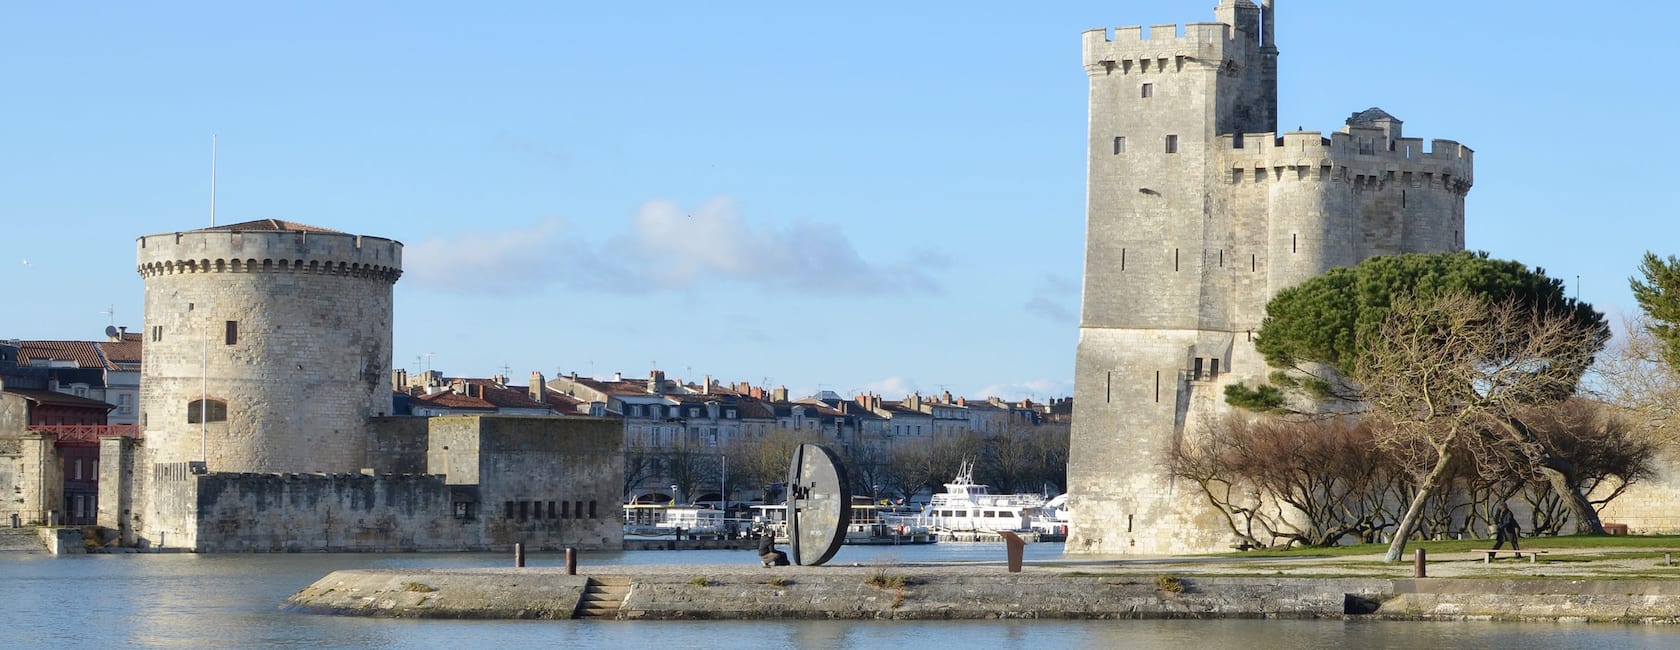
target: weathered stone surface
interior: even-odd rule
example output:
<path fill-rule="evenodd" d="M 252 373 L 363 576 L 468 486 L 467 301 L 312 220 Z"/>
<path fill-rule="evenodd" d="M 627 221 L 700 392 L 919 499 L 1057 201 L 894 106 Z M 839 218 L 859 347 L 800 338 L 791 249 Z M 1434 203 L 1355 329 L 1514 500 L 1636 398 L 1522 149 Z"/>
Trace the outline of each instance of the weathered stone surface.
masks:
<path fill-rule="evenodd" d="M 1635 622 L 1680 622 L 1680 583 L 1663 581 L 1481 580 L 1405 580 L 1349 578 L 1098 576 L 1058 572 L 1000 573 L 998 568 L 916 567 L 794 567 L 774 570 L 710 567 L 615 567 L 610 576 L 627 579 L 632 586 L 617 615 L 622 619 L 969 619 L 1024 618 L 1114 619 L 1127 618 L 1326 618 L 1556 620 Z M 294 596 L 287 603 L 314 611 L 394 617 L 567 618 L 583 587 L 584 577 L 564 575 L 560 569 L 421 570 L 337 571 Z M 437 590 L 415 594 L 415 584 Z"/>
<path fill-rule="evenodd" d="M 433 618 L 570 619 L 586 585 L 587 577 L 565 575 L 561 572 L 517 569 L 438 570 L 408 569 L 404 570 L 345 570 L 332 573 L 301 591 L 287 601 L 288 605 L 307 611 L 385 617 Z"/>

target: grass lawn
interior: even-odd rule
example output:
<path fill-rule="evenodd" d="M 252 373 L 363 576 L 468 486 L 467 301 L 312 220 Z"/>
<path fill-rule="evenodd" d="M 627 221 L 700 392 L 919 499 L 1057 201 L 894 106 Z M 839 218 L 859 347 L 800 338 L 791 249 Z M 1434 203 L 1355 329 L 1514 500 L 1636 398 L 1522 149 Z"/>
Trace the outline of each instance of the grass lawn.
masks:
<path fill-rule="evenodd" d="M 1625 557 L 1662 557 L 1665 550 L 1680 554 L 1680 536 L 1645 536 L 1571 535 L 1566 536 L 1522 538 L 1522 549 L 1597 550 L 1629 552 Z M 1277 557 L 1281 558 L 1328 557 L 1386 553 L 1388 544 L 1360 544 L 1323 548 L 1297 548 L 1289 550 L 1257 550 L 1210 554 L 1211 557 Z M 1491 538 L 1441 541 L 1411 541 L 1406 546 L 1408 557 L 1417 548 L 1425 549 L 1427 554 L 1466 552 L 1479 549 L 1491 549 L 1494 543 Z M 1645 554 L 1631 554 L 1645 550 Z"/>

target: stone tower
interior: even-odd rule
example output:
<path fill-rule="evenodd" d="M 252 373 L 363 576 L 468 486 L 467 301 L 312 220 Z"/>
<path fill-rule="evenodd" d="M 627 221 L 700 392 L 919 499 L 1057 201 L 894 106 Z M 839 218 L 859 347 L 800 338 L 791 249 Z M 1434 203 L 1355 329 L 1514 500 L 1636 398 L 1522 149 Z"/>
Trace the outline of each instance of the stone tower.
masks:
<path fill-rule="evenodd" d="M 1277 132 L 1277 58 L 1273 1 L 1223 0 L 1215 10 L 1217 22 L 1086 31 L 1082 61 L 1089 77 L 1088 204 L 1084 284 L 1069 476 L 1070 507 L 1077 513 L 1068 552 L 1153 554 L 1225 549 L 1232 535 L 1194 484 L 1176 484 L 1162 466 L 1167 452 L 1208 422 L 1228 412 L 1222 389 L 1232 382 L 1258 383 L 1269 372 L 1250 342 L 1263 319 L 1266 301 L 1279 290 L 1339 266 L 1349 266 L 1373 255 L 1460 250 L 1463 246 L 1464 198 L 1471 185 L 1472 152 L 1454 141 L 1435 140 L 1426 152 L 1421 140 L 1402 137 L 1400 121 L 1377 108 L 1354 114 L 1338 133 Z"/>
<path fill-rule="evenodd" d="M 390 413 L 392 399 L 387 377 L 392 361 L 393 286 L 401 273 L 401 242 L 349 234 L 277 220 L 262 220 L 199 230 L 143 236 L 138 241 L 138 270 L 144 281 L 145 340 L 140 402 L 145 456 L 159 473 L 171 473 L 202 460 L 212 472 L 359 472 L 365 465 L 367 420 Z"/>

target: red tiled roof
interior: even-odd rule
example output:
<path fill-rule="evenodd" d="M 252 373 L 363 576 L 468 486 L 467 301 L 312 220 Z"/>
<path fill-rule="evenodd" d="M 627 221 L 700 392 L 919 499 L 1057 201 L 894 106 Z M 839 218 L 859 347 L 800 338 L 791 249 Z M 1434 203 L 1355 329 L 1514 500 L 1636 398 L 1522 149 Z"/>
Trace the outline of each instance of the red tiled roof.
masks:
<path fill-rule="evenodd" d="M 221 226 L 216 226 L 200 229 L 200 231 L 264 231 L 287 232 L 310 232 L 342 234 L 341 231 L 276 219 L 262 219 Z"/>
<path fill-rule="evenodd" d="M 101 401 L 53 391 L 26 389 L 19 389 L 7 388 L 2 392 L 15 394 L 39 404 L 48 404 L 58 406 L 86 408 L 99 408 L 107 410 L 114 409 L 114 405 Z"/>
<path fill-rule="evenodd" d="M 428 395 L 414 396 L 412 405 L 461 410 L 495 410 L 496 406 L 485 400 L 467 395 L 459 394 L 448 390 Z"/>
<path fill-rule="evenodd" d="M 142 362 L 143 336 L 137 333 L 124 334 L 123 341 L 117 342 L 97 342 L 96 346 L 110 364 L 137 365 Z"/>
<path fill-rule="evenodd" d="M 44 359 L 74 361 L 82 368 L 105 368 L 106 364 L 93 342 L 85 341 L 21 341 L 19 348 L 19 359 Z"/>

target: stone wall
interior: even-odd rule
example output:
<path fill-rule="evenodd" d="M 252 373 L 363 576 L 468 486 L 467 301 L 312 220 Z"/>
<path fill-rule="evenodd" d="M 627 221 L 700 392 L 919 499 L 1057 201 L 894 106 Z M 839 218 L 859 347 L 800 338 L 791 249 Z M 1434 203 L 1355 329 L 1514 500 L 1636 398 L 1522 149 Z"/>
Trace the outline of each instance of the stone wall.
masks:
<path fill-rule="evenodd" d="M 444 416 L 431 418 L 428 472 L 445 475 L 449 485 L 477 485 L 477 516 L 488 548 L 508 548 L 516 542 L 533 549 L 555 549 L 570 546 L 585 549 L 616 549 L 622 546 L 622 422 L 616 419 L 577 417 Z"/>
<path fill-rule="evenodd" d="M 135 460 L 138 441 L 127 437 L 106 437 L 100 439 L 99 488 L 97 524 L 116 532 L 119 545 L 130 546 L 135 543 L 135 532 L 136 514 L 134 500 L 137 493 L 135 489 Z"/>
<path fill-rule="evenodd" d="M 439 477 L 420 475 L 369 476 L 360 474 L 244 474 L 214 473 L 196 477 L 198 542 L 194 548 L 200 552 L 371 551 L 464 550 L 480 548 L 472 520 L 452 518 L 450 490 Z"/>
<path fill-rule="evenodd" d="M 417 474 L 426 472 L 428 435 L 428 419 L 419 417 L 381 417 L 370 420 L 368 427 L 367 467 L 372 469 L 374 474 Z"/>

